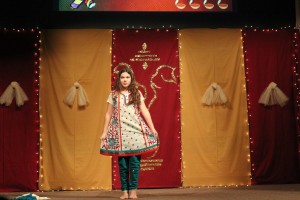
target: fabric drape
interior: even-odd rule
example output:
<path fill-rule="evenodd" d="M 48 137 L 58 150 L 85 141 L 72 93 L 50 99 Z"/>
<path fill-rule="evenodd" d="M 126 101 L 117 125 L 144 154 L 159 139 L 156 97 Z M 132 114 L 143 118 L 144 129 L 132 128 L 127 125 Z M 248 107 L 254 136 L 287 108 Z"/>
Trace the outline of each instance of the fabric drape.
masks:
<path fill-rule="evenodd" d="M 28 97 L 29 101 L 26 101 L 23 106 L 18 106 L 15 97 L 9 106 L 0 105 L 0 192 L 25 191 L 36 191 L 37 187 L 39 160 L 39 143 L 38 98 L 36 90 L 38 90 L 38 74 L 35 73 L 39 66 L 34 64 L 38 61 L 38 40 L 39 36 L 38 31 L 25 30 L 20 32 L 7 30 L 9 31 L 0 31 L 0 96 L 13 81 L 18 82 Z"/>
<path fill-rule="evenodd" d="M 252 179 L 253 184 L 280 183 L 291 183 L 299 181 L 299 173 L 297 152 L 296 117 L 294 109 L 293 100 L 295 97 L 293 85 L 293 70 L 292 66 L 294 50 L 293 40 L 294 30 L 279 30 L 275 31 L 267 30 L 249 30 L 245 29 L 243 33 L 244 43 L 244 47 L 247 51 L 245 55 L 247 71 L 247 85 L 249 106 L 249 113 L 250 133 L 251 143 Z M 261 94 L 270 82 L 274 82 L 283 92 L 290 99 L 284 107 L 276 106 L 267 107 L 258 103 Z"/>
<path fill-rule="evenodd" d="M 187 29 L 185 30 L 180 30 L 180 38 L 181 79 L 182 127 L 183 179 L 183 186 L 202 186 L 243 185 L 250 184 L 249 140 L 248 135 L 247 111 L 244 73 L 241 34 L 240 30 L 236 29 Z M 202 105 L 201 99 L 206 90 L 213 82 L 219 84 L 223 89 L 228 101 L 226 106 L 208 106 Z"/>
<path fill-rule="evenodd" d="M 12 101 L 15 97 L 16 104 L 17 106 L 21 106 L 24 105 L 25 102 L 28 101 L 28 98 L 26 94 L 22 88 L 19 84 L 18 82 L 14 81 L 9 84 L 9 85 L 3 93 L 0 98 L 0 104 L 5 104 L 6 106 L 10 106 L 12 102 Z"/>
<path fill-rule="evenodd" d="M 110 52 L 111 44 L 111 30 L 95 30 L 91 29 L 81 30 L 57 30 L 44 30 L 42 39 L 41 70 L 40 81 L 41 79 L 40 100 L 41 124 L 41 150 L 40 179 L 39 190 L 51 190 L 62 189 L 64 190 L 111 189 L 111 161 L 110 157 L 104 157 L 99 155 L 100 140 L 99 139 L 103 129 L 103 125 L 106 108 L 106 101 L 107 95 L 110 90 L 110 70 L 111 56 Z M 78 82 L 85 90 L 89 98 L 89 104 L 86 108 L 78 106 L 77 97 L 75 98 L 73 106 L 66 105 L 63 101 L 68 90 L 72 87 L 75 82 Z"/>

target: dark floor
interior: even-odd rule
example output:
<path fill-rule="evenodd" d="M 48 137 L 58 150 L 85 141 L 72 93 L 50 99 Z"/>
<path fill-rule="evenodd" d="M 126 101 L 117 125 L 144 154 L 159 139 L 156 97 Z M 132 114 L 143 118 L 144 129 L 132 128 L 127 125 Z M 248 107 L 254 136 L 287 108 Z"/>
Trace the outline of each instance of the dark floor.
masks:
<path fill-rule="evenodd" d="M 145 199 L 172 200 L 243 200 L 300 200 L 300 184 L 287 184 L 283 185 L 261 185 L 251 186 L 229 187 L 211 187 L 189 188 L 161 189 L 142 189 L 138 190 L 138 195 L 139 199 Z M 111 199 L 118 199 L 121 194 L 121 191 L 106 191 L 103 190 L 99 191 L 64 191 L 42 192 L 37 192 L 33 193 L 41 197 L 47 197 L 53 200 L 73 200 L 78 199 L 82 200 Z M 1 195 L 10 199 L 25 194 L 19 192 L 17 193 L 1 193 Z"/>

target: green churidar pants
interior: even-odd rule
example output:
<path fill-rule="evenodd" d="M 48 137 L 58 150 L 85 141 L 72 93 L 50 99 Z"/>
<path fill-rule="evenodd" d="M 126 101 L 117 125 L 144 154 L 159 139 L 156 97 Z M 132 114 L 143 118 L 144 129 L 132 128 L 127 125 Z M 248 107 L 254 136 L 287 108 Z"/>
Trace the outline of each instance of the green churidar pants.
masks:
<path fill-rule="evenodd" d="M 140 170 L 140 163 L 141 157 L 140 155 L 138 156 L 134 156 L 118 157 L 119 170 L 120 174 L 121 187 L 122 191 L 128 190 L 132 190 L 137 189 L 138 185 L 138 181 Z"/>

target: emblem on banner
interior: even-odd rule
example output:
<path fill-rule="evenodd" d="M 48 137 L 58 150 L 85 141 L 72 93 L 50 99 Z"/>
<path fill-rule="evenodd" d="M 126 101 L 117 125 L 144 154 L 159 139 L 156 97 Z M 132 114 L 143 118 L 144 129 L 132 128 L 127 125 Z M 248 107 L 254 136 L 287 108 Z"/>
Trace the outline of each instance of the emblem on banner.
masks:
<path fill-rule="evenodd" d="M 160 59 L 157 54 L 151 54 L 151 51 L 149 50 L 147 50 L 147 43 L 145 42 L 141 45 L 142 49 L 138 51 L 137 50 L 137 54 L 135 54 L 133 58 L 130 58 L 130 61 L 135 62 L 143 62 L 142 66 L 145 71 L 149 66 L 147 62 L 153 61 L 155 62 L 160 61 Z"/>

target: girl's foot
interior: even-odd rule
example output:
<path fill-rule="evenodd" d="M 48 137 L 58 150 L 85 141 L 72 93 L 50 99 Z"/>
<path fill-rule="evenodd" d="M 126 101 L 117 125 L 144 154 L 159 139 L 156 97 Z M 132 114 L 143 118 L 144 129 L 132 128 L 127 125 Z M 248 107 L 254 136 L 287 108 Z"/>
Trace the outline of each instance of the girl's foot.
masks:
<path fill-rule="evenodd" d="M 137 192 L 136 191 L 138 190 L 129 190 L 129 199 L 137 199 L 138 197 L 137 196 Z"/>
<path fill-rule="evenodd" d="M 121 197 L 119 198 L 122 199 L 128 199 L 128 191 L 123 191 L 123 193 Z"/>

